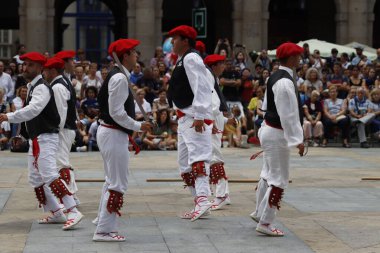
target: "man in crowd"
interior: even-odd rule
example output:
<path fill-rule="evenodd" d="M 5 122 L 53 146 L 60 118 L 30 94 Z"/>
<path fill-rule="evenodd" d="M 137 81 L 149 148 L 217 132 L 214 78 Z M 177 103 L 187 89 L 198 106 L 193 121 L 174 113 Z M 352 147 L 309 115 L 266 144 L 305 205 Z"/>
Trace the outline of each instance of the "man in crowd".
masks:
<path fill-rule="evenodd" d="M 278 71 L 271 75 L 267 84 L 267 89 L 262 108 L 265 111 L 264 122 L 258 133 L 264 155 L 264 162 L 257 191 L 260 196 L 264 195 L 262 199 L 257 199 L 258 211 L 256 218 L 259 222 L 255 231 L 271 236 L 284 236 L 283 232 L 273 226 L 273 224 L 276 214 L 276 209 L 280 210 L 280 202 L 282 198 L 284 189 L 288 186 L 289 172 L 289 159 L 291 147 L 297 147 L 302 157 L 304 149 L 303 142 L 302 117 L 302 107 L 296 86 L 293 79 L 293 72 L 299 64 L 303 49 L 295 44 L 287 42 L 278 47 L 276 53 L 281 65 Z"/>
<path fill-rule="evenodd" d="M 135 48 L 140 42 L 133 39 L 121 39 L 112 43 L 109 47 L 109 53 L 112 57 L 114 52 L 121 61 L 122 66 L 114 67 L 110 72 L 104 82 L 99 92 L 98 98 L 100 113 L 100 125 L 97 132 L 97 142 L 104 161 L 105 179 L 98 214 L 98 218 L 95 222 L 97 226 L 93 239 L 95 241 L 103 241 L 116 242 L 125 241 L 125 237 L 117 234 L 117 216 L 123 204 L 123 196 L 127 189 L 128 183 L 129 146 L 130 136 L 134 131 L 147 131 L 152 125 L 148 122 L 138 122 L 134 120 L 134 99 L 129 88 L 129 84 L 130 70 L 136 65 L 137 57 Z"/>
<path fill-rule="evenodd" d="M 5 92 L 4 93 L 4 101 L 9 101 L 13 98 L 14 92 L 14 84 L 10 75 L 9 74 L 4 72 L 4 64 L 1 60 L 0 63 L 0 88 L 3 88 Z"/>
<path fill-rule="evenodd" d="M 177 111 L 178 123 L 178 159 L 181 175 L 185 183 L 189 188 L 194 198 L 195 206 L 192 211 L 183 215 L 183 218 L 190 218 L 193 222 L 204 215 L 208 214 L 212 204 L 207 200 L 210 193 L 209 176 L 212 151 L 211 137 L 212 123 L 212 91 L 214 83 L 214 78 L 211 73 L 206 68 L 200 55 L 194 50 L 197 33 L 194 28 L 185 25 L 181 25 L 171 30 L 168 35 L 172 37 L 173 52 L 179 56 L 171 78 L 168 93 Z"/>
<path fill-rule="evenodd" d="M 41 72 L 47 59 L 41 54 L 36 52 L 31 52 L 21 56 L 20 59 L 25 61 L 26 68 L 24 73 L 25 79 L 29 81 L 28 86 L 28 96 L 24 107 L 14 112 L 0 115 L 0 123 L 7 120 L 11 123 L 18 123 L 25 122 L 30 145 L 28 157 L 29 182 L 35 190 L 39 202 L 43 207 L 45 211 L 50 211 L 53 215 L 39 221 L 39 223 L 64 223 L 63 230 L 67 230 L 72 228 L 80 222 L 83 216 L 76 208 L 76 204 L 72 195 L 68 189 L 64 180 L 60 179 L 56 166 L 56 156 L 59 140 L 58 132 L 59 132 L 60 117 L 57 110 L 53 92 L 50 86 L 42 79 Z M 67 210 L 67 219 L 65 216 L 56 198 L 58 198 Z"/>

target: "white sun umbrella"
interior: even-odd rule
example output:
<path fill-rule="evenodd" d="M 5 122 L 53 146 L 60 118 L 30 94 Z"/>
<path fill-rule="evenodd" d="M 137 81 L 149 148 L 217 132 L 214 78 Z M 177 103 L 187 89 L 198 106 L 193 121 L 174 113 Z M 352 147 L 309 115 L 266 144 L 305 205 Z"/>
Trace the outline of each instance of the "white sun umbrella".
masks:
<path fill-rule="evenodd" d="M 311 39 L 309 40 L 301 41 L 296 44 L 302 47 L 305 42 L 309 45 L 310 53 L 313 53 L 314 50 L 319 50 L 320 52 L 321 57 L 327 57 L 331 56 L 331 51 L 332 47 L 337 49 L 339 53 L 337 54 L 339 55 L 344 52 L 350 55 L 357 52 L 354 48 L 332 43 L 327 42 L 316 39 Z M 367 56 L 369 60 L 373 60 L 378 56 L 374 53 L 369 52 L 365 50 L 364 50 L 363 54 Z M 268 50 L 268 56 L 271 58 L 276 58 L 276 50 Z"/>

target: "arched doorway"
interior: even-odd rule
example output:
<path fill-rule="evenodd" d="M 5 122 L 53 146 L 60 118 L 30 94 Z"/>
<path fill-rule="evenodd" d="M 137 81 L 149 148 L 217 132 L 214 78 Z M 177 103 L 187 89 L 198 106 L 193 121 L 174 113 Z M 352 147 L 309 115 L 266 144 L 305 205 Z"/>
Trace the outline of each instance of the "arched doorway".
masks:
<path fill-rule="evenodd" d="M 232 12 L 232 4 L 231 0 L 207 0 L 201 1 L 185 0 L 181 1 L 175 0 L 164 0 L 162 8 L 163 10 L 162 27 L 162 31 L 164 35 L 171 29 L 176 26 L 185 24 L 186 25 L 192 25 L 192 10 L 194 7 L 207 8 L 207 36 L 205 39 L 201 39 L 206 45 L 207 53 L 212 54 L 217 41 L 220 38 L 227 38 L 232 42 L 232 27 L 233 27 L 231 14 Z"/>
<path fill-rule="evenodd" d="M 64 49 L 74 49 L 83 48 L 86 52 L 87 59 L 91 61 L 99 61 L 107 55 L 106 51 L 110 42 L 115 39 L 126 36 L 128 27 L 126 14 L 127 10 L 127 0 L 56 0 L 55 5 L 55 37 L 54 44 L 55 52 Z M 72 38 L 63 39 L 68 36 Z"/>
<path fill-rule="evenodd" d="M 274 48 L 286 41 L 296 42 L 314 38 L 331 42 L 336 42 L 336 37 L 335 18 L 336 8 L 333 0 L 322 0 L 318 1 L 308 0 L 270 0 L 269 7 L 270 18 L 268 22 L 268 48 Z"/>
<path fill-rule="evenodd" d="M 380 1 L 378 0 L 377 0 L 375 4 L 374 11 L 375 19 L 373 25 L 373 47 L 376 48 L 380 48 Z"/>

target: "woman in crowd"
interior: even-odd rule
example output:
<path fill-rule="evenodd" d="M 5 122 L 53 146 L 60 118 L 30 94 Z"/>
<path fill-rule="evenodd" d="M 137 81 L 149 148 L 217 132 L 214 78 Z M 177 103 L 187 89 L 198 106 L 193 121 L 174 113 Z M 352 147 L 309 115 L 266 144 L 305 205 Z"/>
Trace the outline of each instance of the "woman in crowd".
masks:
<path fill-rule="evenodd" d="M 349 135 L 349 131 L 350 123 L 349 119 L 346 115 L 346 107 L 342 99 L 337 98 L 338 92 L 337 86 L 331 85 L 329 88 L 329 98 L 324 101 L 323 114 L 324 136 L 323 142 L 321 146 L 326 147 L 328 139 L 332 137 L 332 131 L 334 126 L 338 126 L 342 133 L 343 147 L 349 148 L 351 147 L 348 141 Z"/>
<path fill-rule="evenodd" d="M 307 143 L 312 143 L 312 139 L 314 139 L 313 146 L 315 147 L 319 146 L 320 140 L 323 134 L 323 125 L 321 121 L 323 109 L 322 110 L 322 105 L 319 99 L 320 94 L 317 90 L 313 90 L 311 93 L 310 99 L 308 99 L 303 107 L 304 109 L 304 117 L 305 115 L 303 126 L 304 134 L 305 140 L 306 138 Z"/>
<path fill-rule="evenodd" d="M 74 88 L 76 95 L 77 100 L 81 101 L 82 97 L 81 93 L 82 87 L 85 82 L 84 68 L 80 65 L 77 66 L 76 66 L 74 71 L 75 73 L 75 79 L 72 80 L 72 84 Z"/>
<path fill-rule="evenodd" d="M 307 97 L 309 97 L 311 96 L 311 92 L 314 90 L 318 91 L 320 94 L 323 90 L 323 84 L 321 80 L 321 76 L 319 72 L 316 68 L 312 67 L 307 70 L 305 77 L 306 79 L 304 83 L 304 91 Z"/>
<path fill-rule="evenodd" d="M 154 99 L 153 103 L 152 104 L 152 111 L 154 119 L 156 120 L 158 119 L 157 114 L 158 111 L 164 109 L 168 109 L 170 112 L 170 105 L 167 98 L 167 93 L 165 89 L 161 89 L 158 94 L 158 98 Z M 171 116 L 171 111 L 170 114 Z"/>
<path fill-rule="evenodd" d="M 372 120 L 371 124 L 371 128 L 373 135 L 376 138 L 374 139 L 380 140 L 380 89 L 378 88 L 376 88 L 372 90 L 370 94 L 371 100 L 369 111 L 370 112 L 375 114 L 375 118 Z"/>
<path fill-rule="evenodd" d="M 244 108 L 246 108 L 248 105 L 253 95 L 254 91 L 254 84 L 253 77 L 251 74 L 251 73 L 250 69 L 246 68 L 241 71 L 241 101 Z"/>
<path fill-rule="evenodd" d="M 11 112 L 14 112 L 20 109 L 24 106 L 26 100 L 27 94 L 27 90 L 28 92 L 27 86 L 22 86 L 16 90 L 16 96 L 12 101 L 12 105 L 11 103 L 10 108 Z M 18 129 L 20 124 L 18 124 L 14 123 L 13 125 L 12 123 L 12 137 L 16 135 L 17 135 Z"/>
<path fill-rule="evenodd" d="M 364 78 L 363 79 L 360 73 L 360 68 L 357 66 L 352 65 L 348 68 L 351 70 L 351 74 L 349 78 L 349 84 L 352 88 L 352 86 L 359 87 L 363 87 L 366 91 L 367 89 L 366 82 Z"/>
<path fill-rule="evenodd" d="M 139 105 L 138 107 L 138 103 L 139 104 L 141 105 L 147 115 L 150 116 L 152 112 L 151 107 L 151 106 L 145 99 L 145 97 L 146 93 L 144 89 L 138 89 L 136 92 L 136 98 L 134 102 L 135 106 L 135 119 L 138 121 L 143 121 L 144 119 L 143 113 L 142 115 Z"/>
<path fill-rule="evenodd" d="M 98 90 L 93 86 L 89 86 L 91 87 L 86 88 L 85 95 L 85 97 L 81 102 L 80 108 L 82 109 L 87 118 L 89 118 L 91 123 L 92 123 L 94 119 L 98 116 L 99 110 L 99 105 L 97 99 Z M 85 124 L 88 126 L 91 124 Z"/>
<path fill-rule="evenodd" d="M 167 149 L 172 150 L 176 149 L 177 143 L 176 139 L 172 137 L 170 117 L 169 114 L 169 110 L 165 109 L 162 109 L 157 112 L 157 124 L 153 127 L 152 131 L 148 131 L 146 135 L 143 139 L 143 143 L 147 145 L 148 149 L 155 150 L 159 149 L 161 150 L 165 150 Z"/>

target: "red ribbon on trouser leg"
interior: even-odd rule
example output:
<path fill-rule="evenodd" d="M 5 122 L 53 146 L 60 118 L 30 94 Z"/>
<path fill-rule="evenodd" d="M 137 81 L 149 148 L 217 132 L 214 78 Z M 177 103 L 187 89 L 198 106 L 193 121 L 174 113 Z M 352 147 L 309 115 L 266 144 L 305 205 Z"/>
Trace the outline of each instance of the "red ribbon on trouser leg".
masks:
<path fill-rule="evenodd" d="M 35 137 L 32 141 L 32 151 L 34 159 L 33 166 L 34 164 L 34 166 L 38 171 L 38 159 L 40 152 L 40 150 L 38 142 L 38 137 Z"/>
<path fill-rule="evenodd" d="M 135 155 L 136 155 L 140 152 L 140 148 L 134 140 L 130 135 L 128 135 L 129 141 L 132 145 L 135 151 Z"/>

